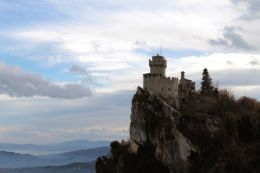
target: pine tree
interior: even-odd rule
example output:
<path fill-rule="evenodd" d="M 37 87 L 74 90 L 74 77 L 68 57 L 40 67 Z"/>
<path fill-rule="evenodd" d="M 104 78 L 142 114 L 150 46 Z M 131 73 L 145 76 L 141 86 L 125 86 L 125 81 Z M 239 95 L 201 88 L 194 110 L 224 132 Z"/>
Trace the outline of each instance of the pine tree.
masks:
<path fill-rule="evenodd" d="M 203 71 L 202 75 L 202 79 L 200 93 L 203 95 L 211 95 L 213 93 L 212 80 L 206 67 Z"/>

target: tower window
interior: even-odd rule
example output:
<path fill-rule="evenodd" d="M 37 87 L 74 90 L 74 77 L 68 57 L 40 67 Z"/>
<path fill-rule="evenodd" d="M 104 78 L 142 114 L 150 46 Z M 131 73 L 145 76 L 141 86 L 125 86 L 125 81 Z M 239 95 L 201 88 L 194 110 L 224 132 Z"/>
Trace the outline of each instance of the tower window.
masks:
<path fill-rule="evenodd" d="M 163 91 L 163 88 L 160 89 Z"/>
<path fill-rule="evenodd" d="M 170 91 L 170 88 L 168 88 L 168 91 Z"/>

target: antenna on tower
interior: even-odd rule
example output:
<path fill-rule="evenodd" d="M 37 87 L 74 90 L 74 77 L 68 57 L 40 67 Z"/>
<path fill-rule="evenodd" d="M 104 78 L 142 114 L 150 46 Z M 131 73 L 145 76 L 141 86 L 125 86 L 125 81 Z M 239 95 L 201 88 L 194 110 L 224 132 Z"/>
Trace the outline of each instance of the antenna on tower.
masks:
<path fill-rule="evenodd" d="M 153 49 L 153 57 L 154 55 L 154 47 Z"/>
<path fill-rule="evenodd" d="M 248 80 L 246 80 L 243 88 L 243 95 L 245 96 L 247 93 Z"/>
<path fill-rule="evenodd" d="M 162 57 L 162 40 L 161 42 L 160 53 Z"/>

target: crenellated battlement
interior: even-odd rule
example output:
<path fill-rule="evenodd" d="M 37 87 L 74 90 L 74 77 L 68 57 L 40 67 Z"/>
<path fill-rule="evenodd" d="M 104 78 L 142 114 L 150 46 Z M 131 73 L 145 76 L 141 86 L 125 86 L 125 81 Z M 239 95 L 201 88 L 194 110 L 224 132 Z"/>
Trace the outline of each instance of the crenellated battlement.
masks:
<path fill-rule="evenodd" d="M 166 77 L 166 71 L 167 63 L 166 59 L 162 56 L 158 55 L 151 57 L 153 58 L 149 60 L 150 72 L 150 73 L 143 74 L 143 88 L 161 97 L 166 101 L 173 106 L 177 108 L 179 108 L 179 102 L 180 98 L 182 100 L 186 99 L 190 93 L 192 93 L 195 88 L 195 83 L 190 80 L 186 79 L 185 80 L 184 72 L 181 73 L 181 77 L 180 82 L 178 78 L 174 77 Z"/>
<path fill-rule="evenodd" d="M 147 74 L 143 74 L 144 78 L 147 79 L 154 79 L 155 78 L 167 81 L 176 82 L 180 81 L 179 80 L 178 78 L 174 77 L 166 77 L 161 75 L 155 74 L 145 73 Z"/>
<path fill-rule="evenodd" d="M 153 56 L 152 59 L 149 60 L 150 72 L 150 74 L 155 74 L 163 76 L 166 76 L 166 72 L 167 62 L 164 58 L 163 56 L 157 55 L 155 56 Z"/>
<path fill-rule="evenodd" d="M 165 59 L 152 58 L 154 59 L 150 60 L 152 59 L 149 60 L 149 65 L 150 67 L 155 66 L 161 66 L 166 68 L 167 67 L 167 63 Z"/>

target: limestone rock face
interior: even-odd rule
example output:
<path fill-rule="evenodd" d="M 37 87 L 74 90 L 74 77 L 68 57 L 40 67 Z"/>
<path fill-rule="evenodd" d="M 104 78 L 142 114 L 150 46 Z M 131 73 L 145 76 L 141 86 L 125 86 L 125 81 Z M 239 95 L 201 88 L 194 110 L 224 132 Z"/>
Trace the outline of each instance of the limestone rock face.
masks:
<path fill-rule="evenodd" d="M 181 114 L 173 108 L 160 98 L 139 87 L 136 94 L 134 96 L 132 102 L 132 109 L 130 129 L 130 150 L 135 153 L 139 147 L 144 145 L 148 143 L 155 147 L 155 157 L 165 165 L 171 172 L 178 173 L 183 173 L 188 171 L 189 165 L 189 161 L 188 159 L 192 151 L 196 152 L 195 147 L 191 143 L 189 139 L 183 136 L 181 132 L 176 129 L 181 119 Z"/>
<path fill-rule="evenodd" d="M 207 96 L 195 95 L 189 98 L 188 102 L 183 103 L 177 111 L 164 100 L 154 94 L 140 88 L 139 87 L 132 101 L 132 108 L 130 130 L 130 140 L 121 142 L 115 141 L 111 143 L 111 156 L 100 157 L 96 163 L 96 172 L 99 173 L 192 173 L 230 173 L 245 172 L 260 173 L 260 164 L 260 110 L 259 103 L 251 99 L 246 98 L 237 101 L 233 98 L 220 95 L 211 97 Z"/>

